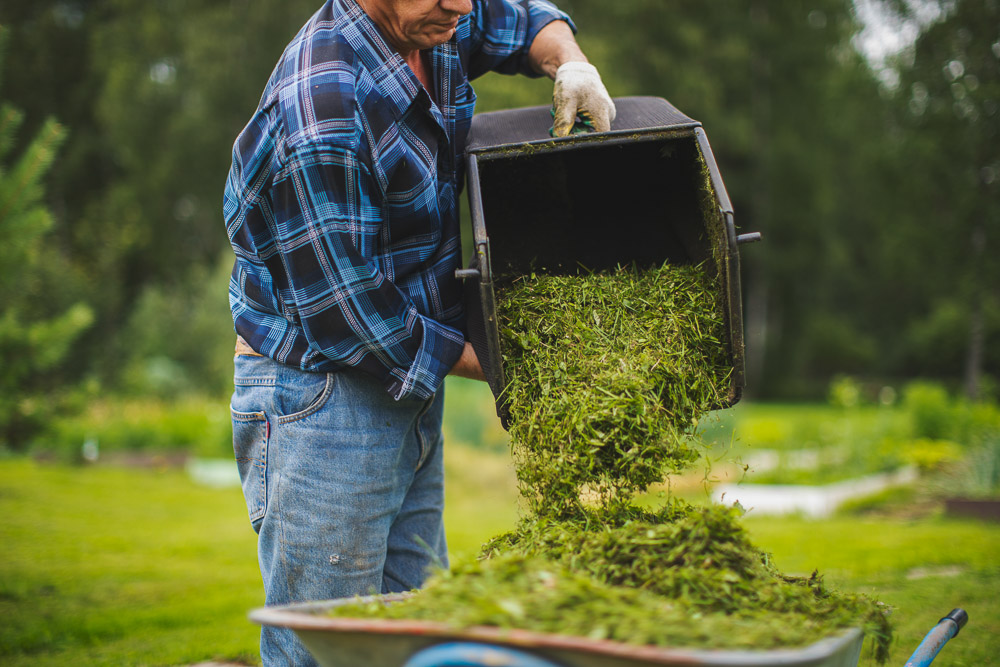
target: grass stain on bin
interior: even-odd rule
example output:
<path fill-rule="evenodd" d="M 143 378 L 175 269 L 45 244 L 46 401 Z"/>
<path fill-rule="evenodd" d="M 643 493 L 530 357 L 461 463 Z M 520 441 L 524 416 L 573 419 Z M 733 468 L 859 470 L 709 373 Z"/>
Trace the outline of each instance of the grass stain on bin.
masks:
<path fill-rule="evenodd" d="M 839 594 L 824 587 L 821 576 L 790 577 L 774 569 L 767 554 L 752 544 L 740 521 L 740 507 L 695 507 L 674 498 L 655 512 L 635 506 L 632 498 L 668 475 L 686 470 L 697 460 L 701 445 L 693 434 L 699 418 L 728 395 L 731 371 L 717 281 L 701 266 L 667 264 L 649 270 L 623 266 L 616 271 L 565 276 L 533 274 L 508 281 L 498 292 L 502 356 L 510 380 L 503 396 L 510 414 L 510 432 L 520 491 L 527 511 L 513 532 L 495 537 L 484 548 L 481 560 L 437 573 L 420 594 L 399 603 L 338 607 L 335 615 L 436 620 L 458 628 L 485 625 L 662 646 L 757 649 L 800 646 L 858 625 L 874 640 L 876 661 L 885 662 L 891 635 L 887 608 L 864 596 Z"/>

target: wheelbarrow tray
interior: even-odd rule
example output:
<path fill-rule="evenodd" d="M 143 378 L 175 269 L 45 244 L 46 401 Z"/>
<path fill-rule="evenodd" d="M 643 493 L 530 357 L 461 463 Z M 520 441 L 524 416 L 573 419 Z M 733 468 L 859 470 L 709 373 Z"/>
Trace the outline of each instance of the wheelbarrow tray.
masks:
<path fill-rule="evenodd" d="M 433 645 L 452 641 L 475 642 L 518 649 L 532 653 L 567 667 L 637 667 L 654 665 L 736 667 L 761 666 L 832 667 L 857 667 L 864 637 L 860 629 L 853 628 L 801 648 L 758 650 L 714 650 L 632 645 L 621 642 L 484 626 L 461 629 L 436 622 L 412 620 L 394 620 L 329 616 L 328 612 L 335 607 L 358 603 L 356 598 L 343 599 L 258 608 L 250 612 L 249 619 L 259 624 L 293 629 L 322 667 L 401 667 L 414 654 Z M 407 593 L 360 598 L 361 602 L 381 601 L 391 602 L 403 599 Z"/>

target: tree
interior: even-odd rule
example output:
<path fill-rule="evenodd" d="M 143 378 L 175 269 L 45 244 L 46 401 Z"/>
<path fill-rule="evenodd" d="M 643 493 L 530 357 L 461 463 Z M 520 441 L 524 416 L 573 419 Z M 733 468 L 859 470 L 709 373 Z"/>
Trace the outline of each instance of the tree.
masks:
<path fill-rule="evenodd" d="M 21 447 L 39 424 L 58 406 L 53 390 L 60 376 L 59 365 L 70 355 L 74 341 L 92 322 L 92 310 L 81 302 L 64 307 L 58 288 L 63 260 L 51 246 L 51 237 L 46 235 L 54 223 L 43 202 L 44 191 L 42 182 L 65 136 L 63 128 L 51 119 L 47 120 L 19 157 L 11 157 L 16 137 L 25 115 L 8 104 L 0 106 L 0 239 L 0 267 L 0 358 L 0 446 Z M 5 32 L 0 31 L 0 63 Z"/>
<path fill-rule="evenodd" d="M 1000 345 L 987 343 L 1000 337 L 1000 265 L 995 258 L 1000 231 L 1000 4 L 995 0 L 956 0 L 938 3 L 939 20 L 926 28 L 896 63 L 901 79 L 896 93 L 901 162 L 908 164 L 905 212 L 916 222 L 905 230 L 904 240 L 915 254 L 936 267 L 925 276 L 915 275 L 915 285 L 928 296 L 926 304 L 910 332 L 909 368 L 964 378 L 965 393 L 974 399 L 979 393 L 984 372 L 1000 373 Z M 916 11 L 908 3 L 890 5 L 902 13 Z"/>
<path fill-rule="evenodd" d="M 54 218 L 51 243 L 59 247 L 72 270 L 74 289 L 84 294 L 95 315 L 94 325 L 77 340 L 78 352 L 65 362 L 77 379 L 96 375 L 106 387 L 119 386 L 124 360 L 133 352 L 127 323 L 148 288 L 163 294 L 188 290 L 189 277 L 211 267 L 228 246 L 221 211 L 221 199 L 233 141 L 254 110 L 268 75 L 285 45 L 318 4 L 317 0 L 259 3 L 244 0 L 156 0 L 140 3 L 123 0 L 39 0 L 28 3 L 0 3 L 0 24 L 10 26 L 11 53 L 17 53 L 17 66 L 6 62 L 7 98 L 28 112 L 27 131 L 38 131 L 40 119 L 55 110 L 70 133 L 63 151 L 53 165 L 47 201 Z M 163 320 L 179 336 L 187 335 L 184 321 Z M 225 303 L 226 286 L 224 282 L 203 289 L 215 289 Z"/>

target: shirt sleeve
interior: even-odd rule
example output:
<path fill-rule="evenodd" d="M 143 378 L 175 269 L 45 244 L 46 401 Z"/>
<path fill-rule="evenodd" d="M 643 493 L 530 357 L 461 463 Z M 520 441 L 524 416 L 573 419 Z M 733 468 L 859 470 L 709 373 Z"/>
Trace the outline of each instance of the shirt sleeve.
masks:
<path fill-rule="evenodd" d="M 474 0 L 470 36 L 469 80 L 474 79 L 490 71 L 495 71 L 506 74 L 521 74 L 531 77 L 541 77 L 529 64 L 528 53 L 531 45 L 540 30 L 554 20 L 563 20 L 576 32 L 576 27 L 568 16 L 547 0 Z"/>
<path fill-rule="evenodd" d="M 348 149 L 315 142 L 297 147 L 274 179 L 275 237 L 289 280 L 289 286 L 300 323 L 311 346 L 330 359 L 357 368 L 379 378 L 394 399 L 426 399 L 433 395 L 463 351 L 464 335 L 419 313 L 412 301 L 389 280 L 372 258 L 366 256 L 382 227 L 381 212 L 368 197 L 373 180 L 362 162 Z"/>

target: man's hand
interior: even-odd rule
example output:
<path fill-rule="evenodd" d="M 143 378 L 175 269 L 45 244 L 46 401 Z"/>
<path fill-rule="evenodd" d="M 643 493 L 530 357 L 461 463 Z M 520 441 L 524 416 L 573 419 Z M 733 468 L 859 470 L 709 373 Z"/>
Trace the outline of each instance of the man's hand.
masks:
<path fill-rule="evenodd" d="M 555 80 L 553 99 L 555 108 L 554 129 L 555 136 L 567 136 L 572 129 L 578 116 L 592 124 L 597 131 L 608 131 L 616 113 L 614 104 L 604 85 L 596 68 L 588 63 L 587 59 L 580 49 L 568 24 L 562 21 L 552 21 L 538 33 L 529 50 L 529 59 L 535 70 Z"/>
<path fill-rule="evenodd" d="M 574 126 L 577 116 L 582 120 L 591 124 L 597 132 L 610 131 L 610 124 L 616 114 L 615 106 L 603 83 L 596 67 L 586 62 L 568 62 L 559 67 L 556 74 L 553 96 L 555 112 L 554 119 L 554 133 L 556 137 L 568 136 Z"/>
<path fill-rule="evenodd" d="M 472 346 L 469 342 L 465 342 L 462 355 L 452 368 L 449 374 L 485 382 L 486 378 L 483 371 L 477 356 Z"/>

